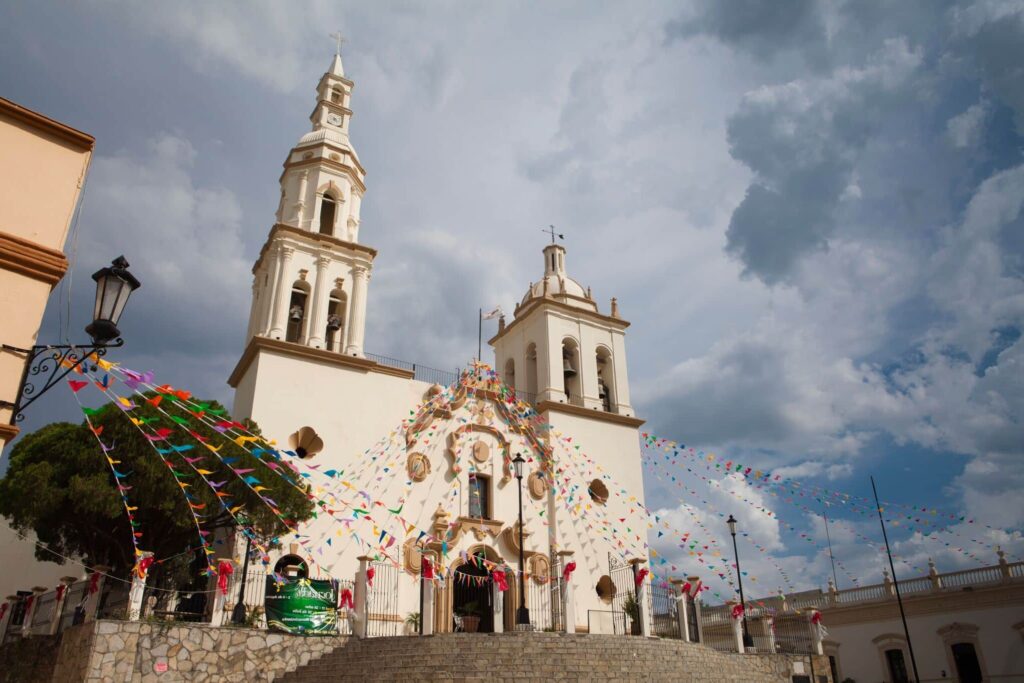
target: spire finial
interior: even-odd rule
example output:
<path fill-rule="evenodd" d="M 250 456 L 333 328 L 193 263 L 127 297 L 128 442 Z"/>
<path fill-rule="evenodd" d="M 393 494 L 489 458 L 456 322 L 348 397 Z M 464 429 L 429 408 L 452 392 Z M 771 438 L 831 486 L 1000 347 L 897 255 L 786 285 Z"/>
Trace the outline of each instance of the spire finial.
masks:
<path fill-rule="evenodd" d="M 344 42 L 344 38 L 340 31 L 338 32 L 330 33 L 330 37 L 336 40 L 336 56 L 340 56 L 341 47 L 343 42 Z"/>
<path fill-rule="evenodd" d="M 542 231 L 551 235 L 551 243 L 554 244 L 556 243 L 556 238 L 564 240 L 565 238 L 564 234 L 558 233 L 554 225 L 549 225 L 549 229 L 541 229 Z"/>

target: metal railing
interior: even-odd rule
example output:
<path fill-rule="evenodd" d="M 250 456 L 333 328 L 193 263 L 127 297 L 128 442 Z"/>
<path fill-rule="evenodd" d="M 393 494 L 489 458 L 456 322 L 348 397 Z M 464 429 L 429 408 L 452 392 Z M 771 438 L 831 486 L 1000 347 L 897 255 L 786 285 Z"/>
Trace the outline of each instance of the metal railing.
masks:
<path fill-rule="evenodd" d="M 366 358 L 382 365 L 412 372 L 415 380 L 433 384 L 447 386 L 457 382 L 462 371 L 458 367 L 454 372 L 439 369 L 382 355 L 370 353 L 365 353 Z"/>
<path fill-rule="evenodd" d="M 646 591 L 647 610 L 650 617 L 651 635 L 666 638 L 682 639 L 680 627 L 677 602 L 675 592 L 670 585 L 652 582 Z"/>

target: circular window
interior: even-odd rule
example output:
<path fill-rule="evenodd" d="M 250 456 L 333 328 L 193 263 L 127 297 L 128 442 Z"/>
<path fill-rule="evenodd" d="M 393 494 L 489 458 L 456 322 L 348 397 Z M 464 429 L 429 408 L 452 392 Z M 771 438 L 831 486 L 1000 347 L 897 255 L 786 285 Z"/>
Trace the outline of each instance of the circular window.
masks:
<path fill-rule="evenodd" d="M 601 576 L 596 585 L 596 593 L 601 600 L 607 603 L 611 603 L 616 593 L 616 589 L 614 584 L 608 575 Z"/>
<path fill-rule="evenodd" d="M 588 485 L 588 492 L 593 501 L 598 504 L 603 505 L 606 503 L 609 497 L 609 492 L 606 486 L 599 479 L 595 479 Z"/>

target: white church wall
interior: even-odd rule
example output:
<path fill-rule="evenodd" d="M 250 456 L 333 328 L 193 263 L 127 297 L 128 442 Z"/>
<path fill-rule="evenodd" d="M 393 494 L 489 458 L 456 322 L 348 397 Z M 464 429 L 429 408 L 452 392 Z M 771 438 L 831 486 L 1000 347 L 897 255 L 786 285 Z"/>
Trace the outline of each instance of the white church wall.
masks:
<path fill-rule="evenodd" d="M 1002 606 L 992 605 L 966 610 L 939 609 L 935 614 L 908 614 L 908 623 L 921 680 L 957 680 L 957 674 L 948 655 L 948 647 L 937 631 L 954 623 L 978 626 L 976 649 L 986 677 L 1007 676 L 1007 680 L 1018 680 L 1010 675 L 1024 676 L 1024 641 L 1021 630 L 1022 609 L 1018 603 Z M 890 680 L 882 650 L 899 646 L 875 644 L 874 640 L 887 634 L 894 634 L 903 643 L 903 627 L 897 613 L 890 618 L 878 618 L 862 622 L 828 626 L 827 640 L 838 644 L 837 659 L 842 679 L 851 678 L 860 683 Z M 905 650 L 906 671 L 912 676 L 910 658 Z M 928 599 L 937 603 L 944 598 L 937 596 Z M 894 612 L 890 603 L 886 611 Z"/>

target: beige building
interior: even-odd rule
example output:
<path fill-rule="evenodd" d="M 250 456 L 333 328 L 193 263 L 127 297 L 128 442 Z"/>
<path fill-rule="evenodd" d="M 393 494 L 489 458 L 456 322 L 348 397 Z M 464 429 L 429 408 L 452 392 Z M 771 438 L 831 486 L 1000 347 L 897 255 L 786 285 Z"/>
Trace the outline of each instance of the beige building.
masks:
<path fill-rule="evenodd" d="M 69 267 L 63 248 L 86 175 L 95 141 L 94 137 L 0 97 L 0 321 L 0 344 L 0 449 L 19 433 L 11 412 L 27 361 L 26 355 L 14 349 L 30 349 L 37 341 L 40 325 L 50 293 Z M 60 577 L 75 568 L 35 560 L 32 542 L 18 537 L 5 521 L 0 521 L 0 544 L 4 569 L 0 583 L 0 596 L 12 593 L 30 581 L 54 587 Z"/>
<path fill-rule="evenodd" d="M 40 325 L 50 293 L 69 267 L 63 249 L 91 158 L 95 141 L 92 136 L 0 97 L 0 316 L 3 320 L 0 337 L 4 349 L 0 353 L 0 447 L 4 446 L 19 433 L 12 417 L 12 409 L 25 367 L 26 355 L 10 348 L 29 349 L 36 343 Z"/>

